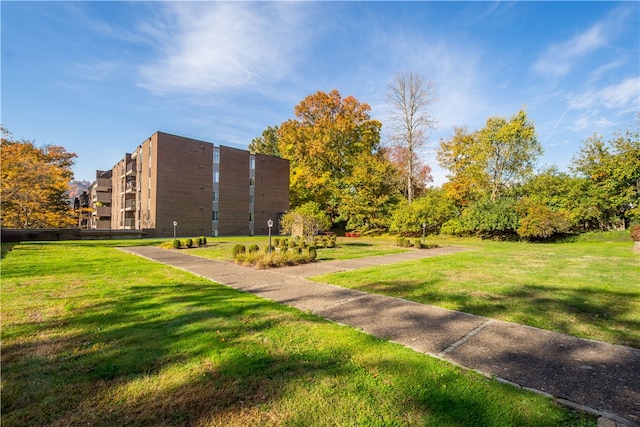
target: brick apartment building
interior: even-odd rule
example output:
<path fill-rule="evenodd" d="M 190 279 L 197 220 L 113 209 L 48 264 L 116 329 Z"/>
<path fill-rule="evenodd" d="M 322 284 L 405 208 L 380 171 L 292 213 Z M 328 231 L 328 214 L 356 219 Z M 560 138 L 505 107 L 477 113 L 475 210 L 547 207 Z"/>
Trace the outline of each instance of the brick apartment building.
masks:
<path fill-rule="evenodd" d="M 90 223 L 91 229 L 133 230 L 154 229 L 156 237 L 173 237 L 173 221 L 177 222 L 177 236 L 260 235 L 268 233 L 267 221 L 272 218 L 274 222 L 273 234 L 278 234 L 279 216 L 289 208 L 289 161 L 280 158 L 258 154 L 252 155 L 248 151 L 222 146 L 216 147 L 210 143 L 160 132 L 156 132 L 120 161 L 109 171 L 96 171 L 96 181 L 90 186 L 90 197 L 93 213 Z"/>

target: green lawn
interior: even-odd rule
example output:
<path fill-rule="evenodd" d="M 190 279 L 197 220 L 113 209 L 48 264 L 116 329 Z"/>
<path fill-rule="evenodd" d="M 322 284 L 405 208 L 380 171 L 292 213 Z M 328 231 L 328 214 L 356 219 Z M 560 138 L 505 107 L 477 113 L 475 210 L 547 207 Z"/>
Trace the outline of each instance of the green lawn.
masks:
<path fill-rule="evenodd" d="M 315 280 L 374 293 L 378 293 L 474 314 L 561 332 L 577 336 L 640 348 L 640 257 L 632 251 L 633 243 L 629 240 L 616 242 L 618 233 L 610 233 L 603 236 L 613 236 L 614 240 L 587 238 L 568 243 L 552 243 L 542 244 L 482 241 L 470 239 L 437 242 L 441 245 L 453 244 L 469 246 L 475 250 L 399 264 L 316 277 Z"/>
<path fill-rule="evenodd" d="M 266 425 L 327 426 L 344 425 L 523 426 L 596 425 L 593 419 L 581 418 L 541 396 L 518 390 L 413 351 L 299 311 L 224 287 L 187 273 L 120 252 L 113 245 L 142 243 L 130 242 L 70 242 L 3 245 L 1 359 L 2 386 L 1 421 L 3 426 L 126 425 Z"/>

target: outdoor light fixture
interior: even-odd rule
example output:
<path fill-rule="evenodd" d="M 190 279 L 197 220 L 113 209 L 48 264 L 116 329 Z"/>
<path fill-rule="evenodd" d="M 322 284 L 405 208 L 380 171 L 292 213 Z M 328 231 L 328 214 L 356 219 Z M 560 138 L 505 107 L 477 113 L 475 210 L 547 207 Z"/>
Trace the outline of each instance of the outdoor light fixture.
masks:
<path fill-rule="evenodd" d="M 174 230 L 173 237 L 175 241 L 176 238 L 176 230 L 178 223 L 177 221 L 173 221 L 173 232 Z"/>
<path fill-rule="evenodd" d="M 267 223 L 269 230 L 269 234 L 268 249 L 268 253 L 271 254 L 271 250 L 272 246 L 271 245 L 271 230 L 274 224 L 271 218 L 267 221 Z"/>

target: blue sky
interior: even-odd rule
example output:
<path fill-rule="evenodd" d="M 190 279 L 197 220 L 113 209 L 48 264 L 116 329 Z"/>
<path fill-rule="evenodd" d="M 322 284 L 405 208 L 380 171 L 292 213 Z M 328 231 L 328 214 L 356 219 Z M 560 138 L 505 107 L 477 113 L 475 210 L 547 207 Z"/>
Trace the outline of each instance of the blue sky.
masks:
<path fill-rule="evenodd" d="M 35 140 L 38 145 L 56 144 L 78 154 L 74 169 L 77 179 L 94 180 L 96 169 L 108 169 L 157 130 L 244 149 L 266 128 L 294 117 L 293 107 L 311 93 L 336 89 L 372 106 L 372 116 L 385 124 L 388 115 L 387 86 L 398 72 L 418 72 L 434 83 L 438 100 L 429 110 L 438 123 L 422 156 L 433 168 L 436 185 L 445 181 L 445 172 L 436 165 L 435 150 L 440 139 L 449 137 L 457 125 L 479 130 L 490 116 L 510 116 L 524 107 L 535 126 L 545 152 L 540 166 L 556 165 L 564 171 L 586 137 L 597 132 L 608 138 L 613 132 L 630 128 L 640 108 L 640 2 L 108 2 L 1 2 L 1 122 L 15 137 Z"/>

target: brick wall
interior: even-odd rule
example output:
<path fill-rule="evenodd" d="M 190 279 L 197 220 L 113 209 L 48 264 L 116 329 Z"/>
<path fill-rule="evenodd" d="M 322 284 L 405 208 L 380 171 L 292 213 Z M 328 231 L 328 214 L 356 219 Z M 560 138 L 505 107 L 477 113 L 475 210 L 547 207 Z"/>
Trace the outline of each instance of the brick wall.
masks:
<path fill-rule="evenodd" d="M 219 231 L 220 235 L 249 235 L 249 179 L 250 175 L 249 170 L 249 152 L 224 146 L 220 146 L 219 203 Z"/>
<path fill-rule="evenodd" d="M 156 237 L 173 237 L 173 221 L 178 221 L 177 236 L 209 236 L 211 232 L 212 172 L 213 145 L 205 142 L 157 132 L 157 142 L 154 147 L 157 159 L 155 197 L 156 204 L 155 221 Z"/>
<path fill-rule="evenodd" d="M 256 235 L 264 235 L 268 234 L 267 220 L 271 219 L 275 222 L 272 230 L 272 234 L 279 234 L 279 221 L 280 215 L 289 209 L 289 161 L 284 159 L 258 154 L 256 154 L 255 189 L 255 222 L 254 231 Z"/>

